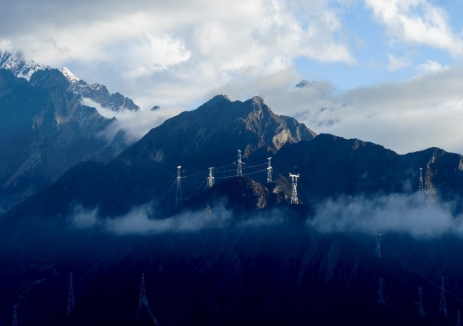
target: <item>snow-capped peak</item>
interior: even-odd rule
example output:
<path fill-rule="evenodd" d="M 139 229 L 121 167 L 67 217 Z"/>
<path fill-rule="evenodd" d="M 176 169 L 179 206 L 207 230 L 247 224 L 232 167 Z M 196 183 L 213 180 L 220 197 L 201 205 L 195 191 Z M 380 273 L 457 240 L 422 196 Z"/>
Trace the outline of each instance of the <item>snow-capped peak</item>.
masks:
<path fill-rule="evenodd" d="M 67 78 L 69 82 L 74 83 L 78 82 L 80 79 L 73 74 L 68 68 L 64 67 L 63 66 L 61 73 Z"/>
<path fill-rule="evenodd" d="M 26 61 L 22 52 L 14 52 L 4 51 L 0 50 L 0 68 L 7 69 L 11 71 L 15 76 L 29 80 L 33 73 L 39 70 L 49 69 L 49 67 L 38 64 L 32 60 Z"/>

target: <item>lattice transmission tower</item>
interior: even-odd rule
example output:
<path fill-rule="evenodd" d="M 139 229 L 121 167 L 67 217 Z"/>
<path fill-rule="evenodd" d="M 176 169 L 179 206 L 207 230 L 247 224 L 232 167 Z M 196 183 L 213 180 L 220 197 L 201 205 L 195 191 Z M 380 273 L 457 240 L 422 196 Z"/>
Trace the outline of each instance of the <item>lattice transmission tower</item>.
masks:
<path fill-rule="evenodd" d="M 181 173 L 181 166 L 178 166 L 177 168 L 176 187 L 176 194 L 175 203 L 175 207 L 177 207 L 182 204 L 183 200 L 183 198 L 181 186 L 181 178 L 182 180 Z"/>
<path fill-rule="evenodd" d="M 442 277 L 441 282 L 441 295 L 440 300 L 439 313 L 443 313 L 446 318 L 447 316 L 447 310 L 445 294 L 445 284 L 444 277 Z"/>
<path fill-rule="evenodd" d="M 294 175 L 296 174 L 289 173 L 290 179 L 291 177 L 292 184 L 291 203 L 292 204 L 298 204 L 297 184 L 297 181 L 300 176 L 300 174 Z"/>
<path fill-rule="evenodd" d="M 18 314 L 17 309 L 19 304 L 17 304 L 12 307 L 14 308 L 13 315 L 13 321 L 12 325 L 14 326 L 18 326 Z"/>
<path fill-rule="evenodd" d="M 242 159 L 241 150 L 238 150 L 238 154 L 237 167 L 237 176 L 242 176 L 242 166 L 243 164 Z"/>
<path fill-rule="evenodd" d="M 67 310 L 67 314 L 68 316 L 73 309 L 74 309 L 75 305 L 75 300 L 73 286 L 73 275 L 71 272 L 70 275 L 69 288 L 68 299 Z"/>
<path fill-rule="evenodd" d="M 146 294 L 146 289 L 145 282 L 144 273 L 142 273 L 141 286 L 139 302 L 137 315 L 138 314 L 139 314 L 143 306 L 144 307 L 148 307 L 148 302 Z"/>
<path fill-rule="evenodd" d="M 456 326 L 461 326 L 460 311 L 458 311 L 457 314 L 457 319 Z"/>
<path fill-rule="evenodd" d="M 207 186 L 208 188 L 212 188 L 214 185 L 214 181 L 215 179 L 213 175 L 214 169 L 214 167 L 210 167 L 208 168 L 209 170 L 209 175 L 207 179 Z"/>
<path fill-rule="evenodd" d="M 422 287 L 419 287 L 418 290 L 418 298 L 417 307 L 418 313 L 421 318 L 424 318 L 426 314 L 424 310 L 424 309 L 422 301 Z"/>
<path fill-rule="evenodd" d="M 422 169 L 420 166 L 420 171 L 419 186 L 419 190 L 422 191 L 424 190 L 424 182 L 422 173 Z"/>
<path fill-rule="evenodd" d="M 381 239 L 382 233 L 375 232 L 374 235 L 376 240 L 375 255 L 379 258 L 381 259 Z"/>
<path fill-rule="evenodd" d="M 267 175 L 267 183 L 271 183 L 273 181 L 272 178 L 272 171 L 273 169 L 271 165 L 271 161 L 272 157 L 268 157 L 267 160 L 268 160 Z"/>
<path fill-rule="evenodd" d="M 381 276 L 379 279 L 378 302 L 378 303 L 380 306 L 384 306 L 386 305 L 385 302 L 383 288 L 383 279 Z"/>

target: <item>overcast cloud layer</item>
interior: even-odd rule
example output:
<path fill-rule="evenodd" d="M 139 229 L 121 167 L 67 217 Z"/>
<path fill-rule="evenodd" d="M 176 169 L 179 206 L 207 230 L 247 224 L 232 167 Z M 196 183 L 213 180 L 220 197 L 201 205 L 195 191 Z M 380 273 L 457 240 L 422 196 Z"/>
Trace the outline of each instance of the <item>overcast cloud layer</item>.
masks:
<path fill-rule="evenodd" d="M 446 2 L 427 0 L 236 0 L 201 0 L 67 1 L 49 0 L 23 1 L 0 0 L 0 49 L 22 50 L 27 58 L 54 67 L 68 66 L 78 77 L 90 83 L 97 82 L 107 85 L 112 92 L 118 91 L 132 98 L 146 110 L 155 105 L 160 105 L 168 115 L 195 108 L 217 93 L 223 93 L 241 101 L 258 94 L 279 114 L 294 115 L 317 132 L 326 132 L 376 142 L 401 153 L 437 146 L 463 154 L 463 128 L 459 127 L 463 110 L 463 82 L 461 60 L 463 53 L 462 25 L 453 16 L 461 4 L 456 0 Z M 135 117 L 122 117 L 124 126 L 138 131 L 133 133 L 137 138 L 150 127 L 145 121 L 153 121 L 153 127 L 165 118 L 140 114 Z M 302 79 L 314 79 L 309 73 L 317 70 L 336 71 L 327 78 L 318 75 L 317 83 L 303 89 L 294 89 L 294 85 Z M 361 76 L 380 76 L 380 83 L 365 83 Z M 352 80 L 352 87 L 338 87 L 338 78 Z"/>

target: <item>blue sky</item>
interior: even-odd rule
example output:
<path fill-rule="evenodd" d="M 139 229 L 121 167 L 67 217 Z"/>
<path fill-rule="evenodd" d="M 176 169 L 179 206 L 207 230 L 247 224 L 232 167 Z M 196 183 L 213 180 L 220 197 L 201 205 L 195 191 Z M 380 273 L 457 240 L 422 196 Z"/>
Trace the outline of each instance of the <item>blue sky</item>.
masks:
<path fill-rule="evenodd" d="M 463 131 L 458 122 L 463 120 L 463 18 L 463 0 L 234 0 L 198 0 L 68 1 L 49 0 L 19 1 L 0 0 L 0 48 L 12 51 L 21 50 L 27 58 L 54 67 L 66 66 L 78 77 L 90 83 L 99 82 L 134 99 L 144 110 L 160 104 L 162 117 L 153 117 L 152 124 L 146 116 L 119 117 L 138 137 L 163 119 L 186 109 L 193 109 L 217 93 L 224 93 L 234 100 L 244 100 L 255 95 L 261 96 L 276 113 L 295 116 L 315 131 L 332 133 L 348 138 L 357 138 L 378 143 L 401 153 L 437 146 L 452 151 L 463 153 Z M 294 89 L 295 84 L 302 79 L 318 82 L 304 89 Z"/>

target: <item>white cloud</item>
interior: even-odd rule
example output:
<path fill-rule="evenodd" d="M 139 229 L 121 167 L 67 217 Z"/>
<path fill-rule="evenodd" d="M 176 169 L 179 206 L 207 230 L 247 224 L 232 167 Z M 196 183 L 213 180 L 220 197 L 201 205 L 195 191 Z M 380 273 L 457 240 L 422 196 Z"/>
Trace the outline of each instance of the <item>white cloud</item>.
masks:
<path fill-rule="evenodd" d="M 390 71 L 394 71 L 402 69 L 407 67 L 411 65 L 411 61 L 408 56 L 398 57 L 391 54 L 387 54 L 388 60 L 387 69 Z"/>
<path fill-rule="evenodd" d="M 463 216 L 452 216 L 452 203 L 442 203 L 433 199 L 427 199 L 425 193 L 417 192 L 413 194 L 394 194 L 379 196 L 372 198 L 345 196 L 325 200 L 316 207 L 314 214 L 306 221 L 307 225 L 323 233 L 340 232 L 349 232 L 369 234 L 376 232 L 393 232 L 407 234 L 419 238 L 432 238 L 439 237 L 445 234 L 463 236 Z M 77 205 L 68 219 L 70 227 L 74 229 L 97 229 L 116 235 L 149 235 L 167 233 L 184 233 L 197 232 L 205 229 L 230 227 L 245 228 L 260 228 L 276 225 L 283 225 L 289 221 L 278 209 L 258 214 L 244 221 L 234 219 L 232 212 L 224 208 L 224 204 L 220 203 L 212 207 L 210 214 L 202 210 L 194 212 L 183 212 L 168 218 L 153 218 L 153 212 L 152 205 L 148 204 L 133 208 L 126 215 L 110 218 L 98 217 L 98 209 L 86 210 L 81 205 Z"/>
<path fill-rule="evenodd" d="M 359 232 L 373 235 L 373 232 L 394 232 L 408 234 L 418 238 L 430 238 L 439 237 L 445 234 L 455 234 L 461 236 L 463 232 L 462 217 L 454 217 L 451 212 L 451 205 L 427 200 L 423 193 L 416 193 L 412 195 L 395 194 L 368 199 L 364 197 L 343 197 L 327 200 L 319 205 L 314 218 L 308 221 L 309 225 L 322 232 Z"/>
<path fill-rule="evenodd" d="M 463 67 L 443 69 L 432 74 L 420 74 L 416 77 L 402 82 L 380 84 L 368 87 L 361 87 L 348 91 L 340 92 L 327 81 L 319 81 L 301 89 L 294 87 L 301 77 L 293 68 L 264 77 L 250 74 L 239 82 L 232 82 L 210 93 L 226 93 L 233 99 L 243 100 L 253 95 L 260 95 L 277 114 L 283 114 L 295 117 L 317 133 L 329 133 L 348 138 L 355 138 L 376 143 L 400 153 L 404 153 L 421 150 L 434 146 L 447 150 L 463 154 L 463 130 L 460 125 L 463 120 Z"/>
<path fill-rule="evenodd" d="M 459 56 L 463 55 L 463 39 L 459 35 L 454 33 L 448 21 L 448 14 L 441 8 L 433 5 L 425 0 L 365 0 L 367 6 L 373 10 L 375 18 L 386 27 L 387 33 L 394 38 L 407 43 L 423 45 L 447 51 L 454 56 Z"/>
<path fill-rule="evenodd" d="M 417 69 L 419 73 L 424 74 L 433 74 L 441 72 L 446 70 L 450 68 L 447 66 L 443 66 L 439 63 L 435 61 L 431 60 L 427 60 L 427 61 L 423 63 L 418 65 Z"/>
<path fill-rule="evenodd" d="M 285 1 L 239 0 L 231 2 L 226 0 L 192 0 L 158 1 L 136 0 L 129 3 L 109 0 L 97 1 L 61 2 L 50 0 L 38 0 L 29 6 L 15 6 L 0 13 L 0 39 L 25 53 L 26 57 L 47 65 L 60 67 L 64 65 L 88 82 L 101 82 L 113 91 L 119 91 L 132 98 L 145 109 L 155 104 L 164 107 L 175 105 L 190 105 L 203 99 L 205 92 L 234 80 L 238 80 L 249 71 L 259 71 L 261 75 L 270 74 L 290 68 L 296 58 L 303 57 L 322 62 L 356 63 L 347 43 L 341 36 L 343 27 L 336 11 L 330 8 L 329 1 L 323 0 L 302 1 L 298 0 Z"/>
<path fill-rule="evenodd" d="M 277 210 L 258 215 L 245 221 L 238 221 L 234 220 L 232 212 L 226 209 L 223 203 L 218 203 L 212 207 L 210 212 L 206 212 L 202 210 L 193 212 L 189 211 L 183 212 L 171 217 L 165 218 L 153 218 L 153 210 L 152 205 L 148 204 L 141 206 L 132 208 L 127 214 L 109 219 L 98 216 L 98 209 L 87 210 L 80 205 L 76 205 L 72 213 L 68 218 L 70 228 L 77 229 L 98 229 L 116 235 L 125 235 L 129 234 L 138 235 L 149 235 L 165 233 L 189 233 L 211 228 L 222 228 L 228 226 L 234 226 L 242 228 L 262 227 L 284 223 L 286 220 Z"/>
<path fill-rule="evenodd" d="M 179 114 L 183 110 L 178 107 L 164 108 L 153 111 L 148 110 L 132 112 L 128 110 L 118 111 L 114 111 L 110 109 L 104 108 L 99 104 L 88 98 L 82 98 L 82 104 L 96 109 L 100 115 L 109 119 L 114 117 L 118 120 L 109 126 L 105 132 L 108 140 L 112 139 L 120 129 L 126 130 L 127 141 L 130 143 L 139 139 L 143 136 L 150 130 L 158 126 L 172 116 Z"/>

